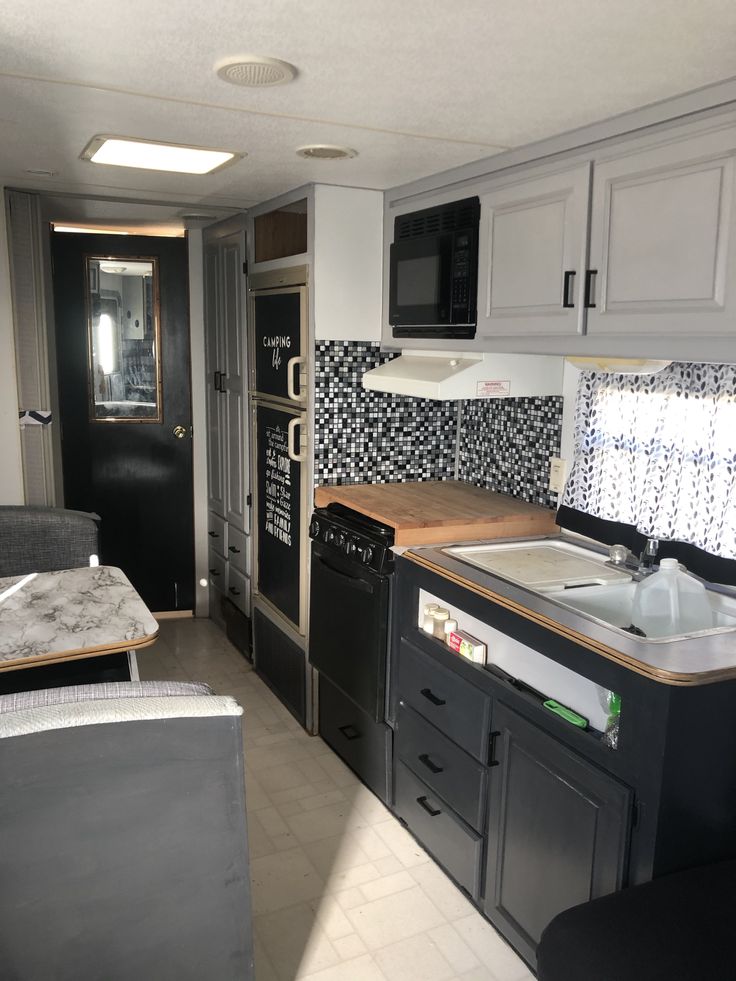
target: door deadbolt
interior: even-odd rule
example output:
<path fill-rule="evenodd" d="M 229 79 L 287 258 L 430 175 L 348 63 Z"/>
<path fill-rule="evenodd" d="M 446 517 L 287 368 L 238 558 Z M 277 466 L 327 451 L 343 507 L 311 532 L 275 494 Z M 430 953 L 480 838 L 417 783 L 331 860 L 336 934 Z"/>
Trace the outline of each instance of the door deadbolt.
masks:
<path fill-rule="evenodd" d="M 187 428 L 181 425 L 177 425 L 172 430 L 174 437 L 178 439 L 183 439 L 187 434 Z"/>

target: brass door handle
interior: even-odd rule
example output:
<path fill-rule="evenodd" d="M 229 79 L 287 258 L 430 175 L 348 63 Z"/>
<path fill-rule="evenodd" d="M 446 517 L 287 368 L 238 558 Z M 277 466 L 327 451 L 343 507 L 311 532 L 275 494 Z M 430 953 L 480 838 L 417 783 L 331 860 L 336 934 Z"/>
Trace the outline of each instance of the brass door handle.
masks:
<path fill-rule="evenodd" d="M 178 425 L 173 428 L 172 432 L 174 437 L 178 439 L 182 439 L 186 437 L 187 433 L 187 428 L 181 425 Z"/>

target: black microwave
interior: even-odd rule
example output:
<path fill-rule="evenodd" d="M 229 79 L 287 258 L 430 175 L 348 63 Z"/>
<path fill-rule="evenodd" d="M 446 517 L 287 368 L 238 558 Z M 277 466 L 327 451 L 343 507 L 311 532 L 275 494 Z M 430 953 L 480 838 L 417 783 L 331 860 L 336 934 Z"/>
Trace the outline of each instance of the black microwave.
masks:
<path fill-rule="evenodd" d="M 477 196 L 434 207 L 397 216 L 394 223 L 394 240 L 390 248 L 389 319 L 395 337 L 416 337 L 462 339 L 473 339 L 476 327 L 479 219 L 481 202 Z"/>

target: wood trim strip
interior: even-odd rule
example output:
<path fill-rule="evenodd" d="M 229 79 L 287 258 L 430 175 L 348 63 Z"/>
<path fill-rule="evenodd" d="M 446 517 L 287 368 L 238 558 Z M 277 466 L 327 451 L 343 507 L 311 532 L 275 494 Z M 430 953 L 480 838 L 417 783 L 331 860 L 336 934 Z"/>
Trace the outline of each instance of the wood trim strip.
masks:
<path fill-rule="evenodd" d="M 444 569 L 417 553 L 407 552 L 402 557 L 465 589 L 478 595 L 594 653 L 613 661 L 638 674 L 660 683 L 681 687 L 702 685 L 736 678 L 736 667 L 688 674 L 673 672 L 648 665 L 624 653 L 592 639 L 543 615 L 530 610 L 517 602 L 467 580 L 461 576 Z"/>
<path fill-rule="evenodd" d="M 117 653 L 124 653 L 130 650 L 138 650 L 152 645 L 158 637 L 158 630 L 154 634 L 135 640 L 114 643 L 93 648 L 85 648 L 61 652 L 54 652 L 11 660 L 0 661 L 0 673 L 50 664 L 62 663 L 66 661 L 77 660 Z"/>

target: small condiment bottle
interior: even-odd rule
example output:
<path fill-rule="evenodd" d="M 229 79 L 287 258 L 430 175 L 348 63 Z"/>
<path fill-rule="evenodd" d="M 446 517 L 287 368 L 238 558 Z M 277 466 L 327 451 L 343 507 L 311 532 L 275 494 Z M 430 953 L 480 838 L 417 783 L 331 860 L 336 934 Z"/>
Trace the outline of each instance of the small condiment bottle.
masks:
<path fill-rule="evenodd" d="M 449 646 L 450 639 L 450 635 L 458 630 L 458 624 L 457 620 L 451 618 L 444 621 L 444 637 L 445 643 Z"/>
<path fill-rule="evenodd" d="M 438 609 L 438 603 L 428 603 L 424 605 L 422 614 L 420 615 L 419 622 L 420 626 L 424 625 L 428 617 L 432 617 L 433 613 Z"/>
<path fill-rule="evenodd" d="M 449 610 L 440 607 L 432 613 L 434 624 L 434 636 L 444 642 L 445 638 L 444 628 L 444 624 L 449 618 Z"/>
<path fill-rule="evenodd" d="M 434 619 L 432 615 L 428 615 L 423 618 L 422 628 L 424 632 L 430 635 L 434 635 Z"/>

